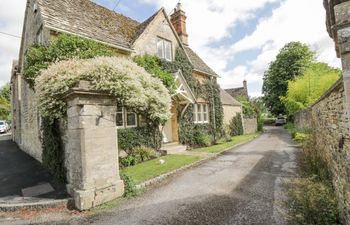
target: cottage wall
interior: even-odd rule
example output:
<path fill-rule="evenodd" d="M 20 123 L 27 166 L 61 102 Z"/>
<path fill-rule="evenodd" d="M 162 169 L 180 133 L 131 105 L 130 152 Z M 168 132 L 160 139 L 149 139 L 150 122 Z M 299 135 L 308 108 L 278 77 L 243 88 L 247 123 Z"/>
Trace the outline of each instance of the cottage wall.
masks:
<path fill-rule="evenodd" d="M 173 30 L 172 30 L 168 21 L 163 13 L 159 13 L 135 43 L 134 46 L 135 51 L 134 55 L 143 55 L 148 54 L 153 55 L 157 55 L 157 46 L 158 38 L 162 38 L 172 42 L 172 53 L 174 59 L 175 57 L 176 50 L 179 46 L 178 40 L 174 34 Z"/>
<path fill-rule="evenodd" d="M 241 106 L 225 105 L 223 105 L 224 119 L 224 123 L 225 125 L 229 125 L 231 121 L 238 113 L 242 113 L 242 109 Z"/>
<path fill-rule="evenodd" d="M 42 19 L 39 11 L 34 11 L 34 1 L 28 1 L 23 31 L 22 43 L 20 52 L 18 73 L 14 75 L 12 84 L 13 94 L 12 103 L 14 107 L 13 111 L 15 112 L 14 119 L 13 139 L 20 147 L 24 151 L 36 159 L 41 161 L 42 152 L 40 138 L 40 119 L 37 104 L 37 100 L 34 91 L 30 88 L 28 84 L 22 77 L 24 62 L 24 56 L 29 47 L 33 45 L 37 40 L 37 34 L 41 31 L 41 41 L 47 42 L 50 34 L 49 30 L 43 27 Z"/>

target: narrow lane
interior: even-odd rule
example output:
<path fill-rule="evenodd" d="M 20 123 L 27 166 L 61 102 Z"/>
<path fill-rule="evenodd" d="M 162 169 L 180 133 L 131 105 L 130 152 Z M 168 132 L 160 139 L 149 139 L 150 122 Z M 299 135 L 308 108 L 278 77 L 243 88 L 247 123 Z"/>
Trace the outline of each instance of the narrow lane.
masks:
<path fill-rule="evenodd" d="M 112 210 L 93 219 L 90 224 L 100 225 L 133 224 L 168 224 L 172 225 L 195 224 L 201 225 L 208 224 L 237 224 L 241 225 L 256 224 L 263 225 L 284 224 L 283 217 L 280 212 L 284 193 L 282 186 L 283 180 L 294 175 L 296 166 L 295 159 L 296 150 L 287 132 L 282 127 L 270 127 L 263 135 L 252 142 L 228 152 L 218 158 L 186 172 L 170 180 L 165 184 L 150 191 L 141 197 L 130 201 L 117 209 Z"/>

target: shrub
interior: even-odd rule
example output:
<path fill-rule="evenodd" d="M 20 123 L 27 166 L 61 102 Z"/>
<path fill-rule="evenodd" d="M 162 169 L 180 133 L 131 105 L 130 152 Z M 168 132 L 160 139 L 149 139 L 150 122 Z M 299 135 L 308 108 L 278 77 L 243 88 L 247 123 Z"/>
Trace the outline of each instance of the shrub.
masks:
<path fill-rule="evenodd" d="M 121 178 L 124 182 L 124 197 L 129 198 L 137 196 L 139 194 L 139 190 L 137 190 L 135 183 L 131 177 L 122 172 L 120 174 Z"/>
<path fill-rule="evenodd" d="M 294 136 L 293 140 L 299 143 L 302 143 L 308 140 L 310 135 L 305 133 L 297 132 L 295 132 L 293 136 Z"/>
<path fill-rule="evenodd" d="M 198 146 L 203 147 L 207 147 L 212 145 L 212 137 L 210 135 L 201 133 L 195 137 L 195 141 Z"/>
<path fill-rule="evenodd" d="M 230 127 L 230 131 L 232 136 L 236 136 L 243 135 L 244 131 L 243 130 L 242 117 L 240 113 L 238 113 L 231 121 L 229 127 Z"/>
<path fill-rule="evenodd" d="M 136 148 L 133 151 L 133 155 L 141 159 L 142 162 L 146 161 L 156 156 L 156 152 L 154 151 L 155 150 L 144 146 L 141 146 Z"/>
<path fill-rule="evenodd" d="M 43 71 L 40 76 L 36 78 L 36 84 L 35 88 L 39 98 L 39 108 L 42 115 L 57 119 L 65 117 L 67 108 L 66 103 L 62 97 L 62 95 L 76 84 L 79 80 L 86 80 L 91 82 L 91 89 L 104 92 L 116 97 L 118 103 L 124 106 L 138 114 L 142 115 L 154 124 L 158 124 L 166 121 L 170 118 L 171 98 L 167 89 L 159 79 L 153 77 L 131 60 L 123 57 L 97 57 L 93 59 L 74 59 L 67 61 L 62 61 L 51 65 L 47 70 Z"/>
<path fill-rule="evenodd" d="M 336 198 L 332 187 L 321 182 L 314 178 L 308 178 L 304 179 L 296 179 L 291 182 L 291 186 L 288 195 L 290 199 L 287 203 L 288 208 L 289 212 L 289 219 L 292 224 L 308 225 L 312 224 L 316 225 L 320 224 L 325 225 L 333 225 L 340 224 Z"/>
<path fill-rule="evenodd" d="M 140 127 L 123 129 L 119 129 L 118 132 L 118 139 L 119 149 L 125 151 L 129 154 L 131 154 L 133 149 L 137 147 L 144 146 L 155 149 L 159 149 L 161 144 L 162 138 L 161 134 L 158 127 L 150 126 L 146 126 L 144 127 Z"/>
<path fill-rule="evenodd" d="M 120 160 L 120 164 L 122 168 L 133 166 L 141 162 L 141 159 L 139 155 L 135 155 L 131 154 L 132 155 L 128 155 L 127 157 Z"/>
<path fill-rule="evenodd" d="M 230 128 L 227 124 L 224 128 L 223 140 L 226 142 L 230 142 L 232 141 L 232 137 L 230 133 L 232 132 L 230 132 Z"/>

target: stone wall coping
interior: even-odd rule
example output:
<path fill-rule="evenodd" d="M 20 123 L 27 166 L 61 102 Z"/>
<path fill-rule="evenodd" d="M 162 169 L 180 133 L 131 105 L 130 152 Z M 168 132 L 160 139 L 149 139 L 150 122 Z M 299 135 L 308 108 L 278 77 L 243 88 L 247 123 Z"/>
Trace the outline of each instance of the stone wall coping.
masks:
<path fill-rule="evenodd" d="M 310 110 L 311 109 L 320 102 L 329 96 L 334 90 L 338 88 L 342 85 L 343 85 L 343 77 L 342 77 L 336 81 L 320 98 L 314 103 L 310 106 L 297 112 L 296 114 L 300 113 L 304 111 Z"/>

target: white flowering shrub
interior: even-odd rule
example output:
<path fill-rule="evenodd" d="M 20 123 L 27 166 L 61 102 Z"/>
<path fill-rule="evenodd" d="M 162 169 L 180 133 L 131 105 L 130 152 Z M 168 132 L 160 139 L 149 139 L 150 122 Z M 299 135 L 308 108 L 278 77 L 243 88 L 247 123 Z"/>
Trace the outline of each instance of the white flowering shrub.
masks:
<path fill-rule="evenodd" d="M 144 115 L 151 121 L 155 123 L 162 123 L 166 121 L 170 118 L 171 98 L 167 89 L 159 79 L 153 77 L 142 68 L 129 59 L 122 57 L 99 57 L 92 59 L 75 59 L 54 63 L 47 69 L 41 72 L 40 76 L 36 78 L 35 87 L 39 101 L 39 108 L 42 115 L 54 119 L 64 118 L 66 116 L 67 106 L 65 102 L 62 98 L 62 95 L 75 85 L 77 81 L 84 80 L 91 81 L 91 89 L 95 91 L 100 91 L 108 93 L 116 98 L 119 103 L 136 113 Z"/>

